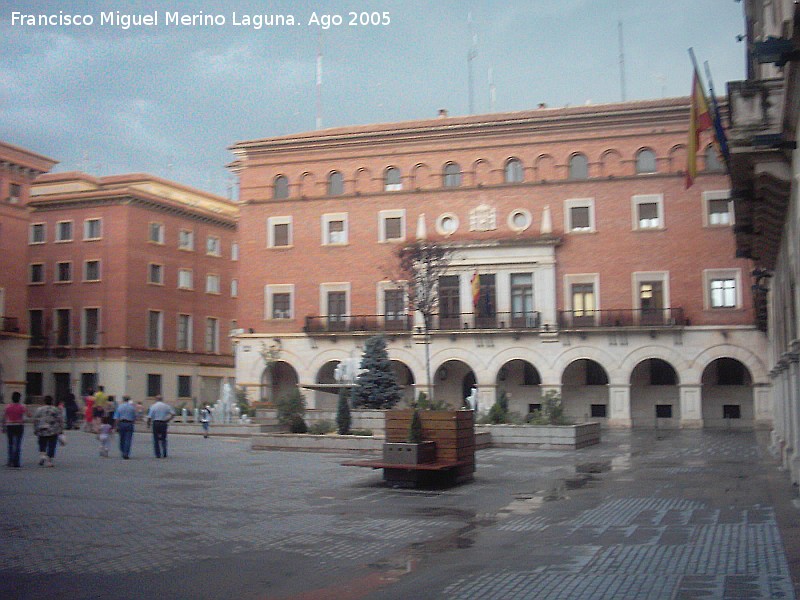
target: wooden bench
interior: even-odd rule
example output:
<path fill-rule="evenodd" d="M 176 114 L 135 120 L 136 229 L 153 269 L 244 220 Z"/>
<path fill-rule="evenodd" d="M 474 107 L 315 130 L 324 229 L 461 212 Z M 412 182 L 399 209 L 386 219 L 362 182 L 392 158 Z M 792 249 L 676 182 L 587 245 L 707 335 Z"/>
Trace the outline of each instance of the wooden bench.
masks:
<path fill-rule="evenodd" d="M 342 466 L 348 466 L 365 467 L 375 469 L 383 469 L 383 480 L 391 483 L 406 487 L 452 485 L 458 482 L 458 468 L 470 465 L 472 461 L 464 460 L 459 461 L 445 460 L 438 460 L 431 462 L 415 464 L 402 464 L 390 463 L 380 460 L 359 460 L 355 461 L 342 462 Z"/>

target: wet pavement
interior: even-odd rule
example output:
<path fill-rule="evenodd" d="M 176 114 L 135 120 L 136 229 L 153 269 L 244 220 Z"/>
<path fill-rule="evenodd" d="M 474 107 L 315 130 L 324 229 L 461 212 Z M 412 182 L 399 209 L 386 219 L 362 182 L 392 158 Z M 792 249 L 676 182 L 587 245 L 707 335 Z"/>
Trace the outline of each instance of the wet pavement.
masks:
<path fill-rule="evenodd" d="M 26 434 L 22 470 L 0 470 L 0 598 L 219 598 L 256 599 L 561 598 L 793 598 L 800 579 L 800 512 L 793 503 L 796 493 L 766 448 L 766 434 L 741 432 L 605 432 L 602 444 L 576 451 L 493 449 L 478 451 L 475 482 L 443 490 L 393 489 L 384 485 L 379 471 L 339 466 L 355 455 L 294 452 L 251 452 L 245 440 L 170 435 L 170 459 L 155 460 L 147 435 L 136 433 L 132 460 L 100 458 L 92 435 L 73 431 L 52 469 L 36 467 L 33 435 Z"/>

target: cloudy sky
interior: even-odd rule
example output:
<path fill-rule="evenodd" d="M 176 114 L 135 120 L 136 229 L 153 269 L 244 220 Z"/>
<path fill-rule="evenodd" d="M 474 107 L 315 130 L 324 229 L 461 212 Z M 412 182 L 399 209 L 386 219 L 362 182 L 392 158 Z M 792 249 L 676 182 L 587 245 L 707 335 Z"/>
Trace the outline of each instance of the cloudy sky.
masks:
<path fill-rule="evenodd" d="M 744 79 L 744 47 L 735 37 L 744 32 L 742 5 L 732 0 L 413 0 L 215 1 L 48 2 L 4 0 L 0 5 L 0 139 L 61 161 L 55 171 L 82 170 L 98 175 L 144 171 L 227 196 L 233 179 L 224 167 L 233 158 L 227 148 L 236 141 L 314 130 L 318 114 L 316 85 L 318 49 L 322 48 L 322 126 L 326 127 L 426 118 L 445 108 L 453 115 L 469 114 L 468 54 L 475 38 L 477 51 L 473 64 L 474 113 L 526 110 L 544 102 L 551 106 L 615 102 L 622 99 L 619 26 L 622 22 L 626 100 L 687 96 L 692 78 L 687 48 L 693 47 L 700 62 L 709 61 L 718 95 L 724 94 L 726 81 Z M 264 14 L 294 19 L 295 25 L 257 26 Z M 157 23 L 125 27 L 124 17 L 157 19 Z M 327 15 L 340 15 L 342 24 L 325 27 Z M 175 15 L 194 20 L 194 24 L 174 24 Z M 196 18 L 214 18 L 216 25 L 201 25 Z M 354 18 L 379 24 L 350 25 Z M 495 92 L 491 101 L 489 72 Z"/>

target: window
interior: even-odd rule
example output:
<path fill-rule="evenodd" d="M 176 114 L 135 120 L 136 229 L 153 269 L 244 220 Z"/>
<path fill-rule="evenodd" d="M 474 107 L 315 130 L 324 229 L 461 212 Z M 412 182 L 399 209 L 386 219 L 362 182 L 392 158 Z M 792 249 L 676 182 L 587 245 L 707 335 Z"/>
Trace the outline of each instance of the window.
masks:
<path fill-rule="evenodd" d="M 99 345 L 99 337 L 100 333 L 99 328 L 100 312 L 100 308 L 85 308 L 83 312 L 83 346 L 94 346 Z"/>
<path fill-rule="evenodd" d="M 161 349 L 163 340 L 163 315 L 161 311 L 148 311 L 147 347 L 151 349 Z"/>
<path fill-rule="evenodd" d="M 331 196 L 341 195 L 344 191 L 344 182 L 343 177 L 341 173 L 337 171 L 332 171 L 328 177 L 327 190 L 327 194 Z"/>
<path fill-rule="evenodd" d="M 72 263 L 68 261 L 57 263 L 56 274 L 56 281 L 60 283 L 67 283 L 72 281 Z"/>
<path fill-rule="evenodd" d="M 45 333 L 44 312 L 40 309 L 32 309 L 28 311 L 29 321 L 29 331 L 31 338 L 31 345 L 36 346 L 42 346 L 46 344 L 47 338 Z"/>
<path fill-rule="evenodd" d="M 524 181 L 524 169 L 521 161 L 515 158 L 511 158 L 506 162 L 504 172 L 504 179 L 505 183 L 519 183 Z"/>
<path fill-rule="evenodd" d="M 277 293 L 272 296 L 272 319 L 287 319 L 291 317 L 291 294 L 287 293 Z"/>
<path fill-rule="evenodd" d="M 725 404 L 723 407 L 723 419 L 741 419 L 741 406 L 737 405 Z"/>
<path fill-rule="evenodd" d="M 571 301 L 573 325 L 577 326 L 594 325 L 595 317 L 596 304 L 595 299 L 594 284 L 590 283 L 576 283 L 571 286 Z"/>
<path fill-rule="evenodd" d="M 234 261 L 238 261 L 239 259 L 239 246 L 237 242 L 233 242 L 231 245 L 231 260 Z"/>
<path fill-rule="evenodd" d="M 88 260 L 84 262 L 84 275 L 83 279 L 87 282 L 99 281 L 101 277 L 100 266 L 100 260 Z"/>
<path fill-rule="evenodd" d="M 39 284 L 44 283 L 45 279 L 45 269 L 44 264 L 40 263 L 34 263 L 29 265 L 29 283 L 34 284 Z"/>
<path fill-rule="evenodd" d="M 268 247 L 286 247 L 292 245 L 292 217 L 269 217 L 267 222 L 268 238 L 267 243 Z"/>
<path fill-rule="evenodd" d="M 659 194 L 654 194 L 650 195 L 636 195 L 632 197 L 633 223 L 633 229 L 638 230 L 644 230 L 661 229 L 664 227 L 663 206 L 663 196 Z"/>
<path fill-rule="evenodd" d="M 704 271 L 705 286 L 705 302 L 706 308 L 715 309 L 723 309 L 738 308 L 742 306 L 742 292 L 740 283 L 741 275 L 739 269 L 730 269 L 726 270 L 708 270 Z"/>
<path fill-rule="evenodd" d="M 461 187 L 462 177 L 460 166 L 457 163 L 449 162 L 444 166 L 443 175 L 443 183 L 444 187 Z"/>
<path fill-rule="evenodd" d="M 438 280 L 439 307 L 440 329 L 461 329 L 460 288 L 459 275 L 448 275 L 446 276 L 440 276 Z"/>
<path fill-rule="evenodd" d="M 724 226 L 730 226 L 733 222 L 733 209 L 729 190 L 703 192 L 704 212 L 704 225 L 709 227 Z"/>
<path fill-rule="evenodd" d="M 206 278 L 206 293 L 215 294 L 220 294 L 220 276 L 216 274 L 208 274 Z"/>
<path fill-rule="evenodd" d="M 26 372 L 26 383 L 25 392 L 26 396 L 43 396 L 43 373 L 39 372 Z"/>
<path fill-rule="evenodd" d="M 655 153 L 651 150 L 647 149 L 641 149 L 636 156 L 636 174 L 644 174 L 655 173 L 657 172 L 656 157 Z"/>
<path fill-rule="evenodd" d="M 56 225 L 56 242 L 65 242 L 72 241 L 73 237 L 73 221 L 59 221 Z"/>
<path fill-rule="evenodd" d="M 589 168 L 588 158 L 584 155 L 579 153 L 570 157 L 569 162 L 569 171 L 568 178 L 571 180 L 584 180 L 588 178 L 588 166 Z"/>
<path fill-rule="evenodd" d="M 673 415 L 672 406 L 671 404 L 655 404 L 655 414 L 656 418 L 660 418 L 671 419 Z"/>
<path fill-rule="evenodd" d="M 56 339 L 56 346 L 67 346 L 71 344 L 71 309 L 55 309 Z"/>
<path fill-rule="evenodd" d="M 348 240 L 347 223 L 347 215 L 343 213 L 327 214 L 322 216 L 322 223 L 323 237 L 322 241 L 323 245 L 340 245 L 347 244 Z"/>
<path fill-rule="evenodd" d="M 533 277 L 531 273 L 519 273 L 510 275 L 511 307 L 511 327 L 533 327 L 537 326 L 536 319 L 533 309 Z"/>
<path fill-rule="evenodd" d="M 494 274 L 479 274 L 479 293 L 477 302 L 473 308 L 475 315 L 475 326 L 485 328 L 487 327 L 494 328 L 497 326 L 496 311 L 496 278 Z"/>
<path fill-rule="evenodd" d="M 153 284 L 159 285 L 163 285 L 163 266 L 159 264 L 150 263 L 148 266 L 148 283 Z"/>
<path fill-rule="evenodd" d="M 165 232 L 165 228 L 163 224 L 154 222 L 149 224 L 149 236 L 148 238 L 150 242 L 160 244 L 164 244 Z"/>
<path fill-rule="evenodd" d="M 591 232 L 595 230 L 594 219 L 594 199 L 574 199 L 565 201 L 565 230 L 572 233 Z"/>
<path fill-rule="evenodd" d="M 178 289 L 182 289 L 189 290 L 193 289 L 193 271 L 190 269 L 179 269 L 178 274 Z"/>
<path fill-rule="evenodd" d="M 206 243 L 206 254 L 212 256 L 221 256 L 221 242 L 219 237 L 213 236 L 208 236 Z"/>
<path fill-rule="evenodd" d="M 45 243 L 46 239 L 46 227 L 44 223 L 34 223 L 30 225 L 30 229 L 29 244 L 40 244 Z"/>
<path fill-rule="evenodd" d="M 215 318 L 210 317 L 206 319 L 205 350 L 205 351 L 211 353 L 219 352 L 219 321 Z"/>
<path fill-rule="evenodd" d="M 177 375 L 177 396 L 180 398 L 191 398 L 192 394 L 192 380 L 191 376 L 185 375 Z"/>
<path fill-rule="evenodd" d="M 238 281 L 237 279 L 233 279 L 231 280 L 230 289 L 230 294 L 232 298 L 234 298 L 238 297 Z"/>
<path fill-rule="evenodd" d="M 725 170 L 719 154 L 715 146 L 712 144 L 707 147 L 704 154 L 705 162 L 705 172 L 721 172 Z"/>
<path fill-rule="evenodd" d="M 401 173 L 399 169 L 395 167 L 388 167 L 384 174 L 384 187 L 385 191 L 398 191 L 402 189 L 402 182 Z"/>
<path fill-rule="evenodd" d="M 179 249 L 189 251 L 194 250 L 194 234 L 192 230 L 180 229 L 178 239 L 179 239 L 178 244 Z"/>
<path fill-rule="evenodd" d="M 162 374 L 147 374 L 147 396 L 151 398 L 162 395 Z"/>
<path fill-rule="evenodd" d="M 188 314 L 179 314 L 177 321 L 177 350 L 182 351 L 192 351 L 192 316 Z"/>
<path fill-rule="evenodd" d="M 287 199 L 289 196 L 289 181 L 287 177 L 282 175 L 279 175 L 275 177 L 273 184 L 273 199 Z"/>
<path fill-rule="evenodd" d="M 379 242 L 401 241 L 405 239 L 405 210 L 390 210 L 380 211 L 379 216 Z"/>
<path fill-rule="evenodd" d="M 532 223 L 532 214 L 526 209 L 517 209 L 509 213 L 507 222 L 510 229 L 517 232 L 523 231 L 529 228 Z"/>
<path fill-rule="evenodd" d="M 327 307 L 326 311 L 328 319 L 328 324 L 329 330 L 344 330 L 347 312 L 347 293 L 344 291 L 329 291 L 327 294 Z"/>
<path fill-rule="evenodd" d="M 84 240 L 91 240 L 100 239 L 102 236 L 102 220 L 99 218 L 93 218 L 84 220 Z"/>
<path fill-rule="evenodd" d="M 402 330 L 407 328 L 405 293 L 403 289 L 386 289 L 384 292 L 384 315 L 385 325 L 387 329 L 396 330 Z"/>
<path fill-rule="evenodd" d="M 437 218 L 435 226 L 436 230 L 440 235 L 449 236 L 456 232 L 460 224 L 458 217 L 453 213 L 444 213 Z"/>
<path fill-rule="evenodd" d="M 607 404 L 590 404 L 591 416 L 593 418 L 607 418 Z"/>
<path fill-rule="evenodd" d="M 22 190 L 20 184 L 10 183 L 9 188 L 8 203 L 15 204 L 20 202 Z"/>

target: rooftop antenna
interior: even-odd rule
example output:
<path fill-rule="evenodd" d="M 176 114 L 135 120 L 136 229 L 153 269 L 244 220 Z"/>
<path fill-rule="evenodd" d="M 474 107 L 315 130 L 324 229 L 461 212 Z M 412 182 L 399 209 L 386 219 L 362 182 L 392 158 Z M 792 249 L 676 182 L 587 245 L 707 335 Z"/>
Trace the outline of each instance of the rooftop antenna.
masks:
<path fill-rule="evenodd" d="M 478 54 L 477 45 L 477 34 L 474 33 L 473 21 L 471 12 L 468 12 L 468 23 L 471 40 L 471 45 L 467 55 L 468 65 L 468 78 L 469 110 L 469 114 L 474 114 L 473 63 Z"/>
<path fill-rule="evenodd" d="M 489 97 L 490 101 L 490 112 L 493 113 L 495 112 L 496 100 L 496 91 L 493 79 L 493 67 L 490 66 L 488 70 Z"/>
<path fill-rule="evenodd" d="M 626 89 L 625 74 L 624 53 L 622 20 L 618 20 L 618 31 L 619 53 L 620 77 L 621 99 L 624 103 L 626 100 Z"/>
<path fill-rule="evenodd" d="M 318 38 L 318 48 L 316 64 L 316 129 L 318 130 L 322 128 L 322 51 L 322 34 L 320 30 Z"/>

